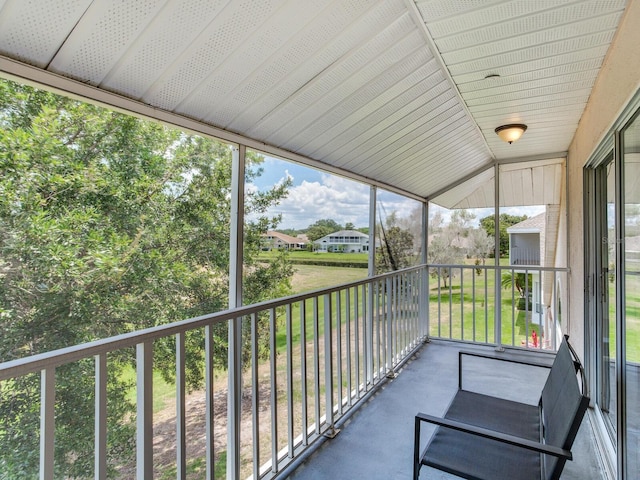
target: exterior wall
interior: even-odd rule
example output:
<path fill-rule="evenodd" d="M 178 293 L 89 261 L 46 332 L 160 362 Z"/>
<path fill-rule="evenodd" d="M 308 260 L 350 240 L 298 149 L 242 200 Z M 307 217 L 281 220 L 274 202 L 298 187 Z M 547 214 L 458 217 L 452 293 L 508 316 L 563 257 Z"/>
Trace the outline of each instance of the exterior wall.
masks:
<path fill-rule="evenodd" d="M 335 251 L 340 251 L 346 253 L 361 253 L 368 252 L 369 248 L 369 237 L 358 232 L 343 231 L 330 234 L 319 239 L 314 242 L 320 252 Z"/>
<path fill-rule="evenodd" d="M 568 150 L 568 175 L 569 185 L 568 212 L 568 240 L 571 246 L 568 256 L 568 264 L 570 268 L 569 287 L 571 302 L 570 308 L 565 317 L 570 315 L 569 331 L 578 352 L 583 358 L 584 322 L 584 289 L 583 200 L 583 168 L 592 153 L 609 131 L 611 127 L 640 86 L 640 23 L 640 0 L 630 0 L 623 18 L 597 79 L 573 140 Z"/>

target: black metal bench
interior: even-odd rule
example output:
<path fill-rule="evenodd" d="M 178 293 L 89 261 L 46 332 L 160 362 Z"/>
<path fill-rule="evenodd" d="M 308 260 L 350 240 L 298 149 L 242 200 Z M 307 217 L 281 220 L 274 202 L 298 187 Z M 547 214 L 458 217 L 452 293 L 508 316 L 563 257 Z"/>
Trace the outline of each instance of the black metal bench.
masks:
<path fill-rule="evenodd" d="M 460 352 L 459 363 L 459 388 L 443 418 L 418 413 L 415 418 L 414 459 L 413 478 L 417 480 L 421 466 L 426 465 L 470 480 L 558 480 L 567 461 L 573 458 L 570 450 L 589 403 L 589 398 L 585 395 L 586 387 L 583 368 L 565 336 L 554 360 L 537 406 L 531 405 L 473 392 L 462 389 L 462 355 L 483 356 L 498 360 L 515 361 L 471 352 Z M 420 427 L 424 421 L 438 426 L 424 450 L 420 452 Z M 581 381 L 579 387 L 577 373 Z"/>

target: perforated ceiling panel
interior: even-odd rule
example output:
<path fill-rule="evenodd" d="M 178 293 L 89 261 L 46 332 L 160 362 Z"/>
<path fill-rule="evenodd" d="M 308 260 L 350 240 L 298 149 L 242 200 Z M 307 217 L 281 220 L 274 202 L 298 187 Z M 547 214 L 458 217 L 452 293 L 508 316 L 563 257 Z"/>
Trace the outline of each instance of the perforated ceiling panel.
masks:
<path fill-rule="evenodd" d="M 57 0 L 55 7 L 46 12 L 33 7 L 31 2 L 15 0 L 0 1 L 0 54 L 8 56 L 44 68 L 50 61 L 65 40 L 69 33 L 91 3 L 91 0 Z"/>
<path fill-rule="evenodd" d="M 322 0 L 313 1 L 259 0 L 44 0 L 40 1 L 0 0 L 0 64 L 11 74 L 16 62 L 1 62 L 10 58 L 81 82 L 64 84 L 71 93 L 88 84 L 190 119 L 218 128 L 219 136 L 237 139 L 236 133 L 252 141 L 317 162 L 415 196 L 428 197 L 497 159 L 536 156 L 550 157 L 567 149 L 624 9 L 626 0 Z M 498 125 L 524 122 L 529 128 L 521 140 L 509 146 L 493 133 Z M 469 184 L 478 198 L 488 196 Z"/>
<path fill-rule="evenodd" d="M 562 152 L 567 150 L 625 6 L 625 0 L 532 0 L 450 2 L 446 0 L 417 0 L 417 5 L 428 30 L 464 100 L 496 158 L 508 158 L 540 154 L 542 143 L 547 152 Z M 496 127 L 509 123 L 524 123 L 529 127 L 522 139 L 511 145 L 502 142 L 493 132 Z"/>

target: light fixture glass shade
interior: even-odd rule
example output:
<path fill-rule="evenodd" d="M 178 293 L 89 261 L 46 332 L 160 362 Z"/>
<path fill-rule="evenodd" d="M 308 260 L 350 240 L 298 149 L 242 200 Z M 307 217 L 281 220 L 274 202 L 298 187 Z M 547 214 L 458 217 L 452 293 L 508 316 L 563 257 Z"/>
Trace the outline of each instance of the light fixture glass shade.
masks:
<path fill-rule="evenodd" d="M 498 136 L 504 141 L 510 144 L 518 140 L 527 129 L 527 125 L 521 124 L 508 124 L 496 128 L 495 131 Z"/>

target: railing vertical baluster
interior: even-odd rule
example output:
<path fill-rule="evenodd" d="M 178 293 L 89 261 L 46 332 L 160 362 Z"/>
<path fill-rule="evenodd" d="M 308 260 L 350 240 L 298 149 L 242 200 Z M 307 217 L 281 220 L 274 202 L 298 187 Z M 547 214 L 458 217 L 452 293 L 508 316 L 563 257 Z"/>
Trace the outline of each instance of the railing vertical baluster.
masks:
<path fill-rule="evenodd" d="M 501 297 L 501 286 L 502 270 L 499 264 L 499 259 L 496 259 L 496 264 L 494 274 L 495 283 L 494 286 L 494 331 L 495 349 L 498 351 L 503 351 L 502 340 L 502 319 L 501 304 L 502 306 Z"/>
<path fill-rule="evenodd" d="M 453 330 L 452 326 L 453 322 L 453 318 L 452 297 L 453 294 L 452 289 L 452 267 L 448 267 L 449 269 L 449 339 L 453 338 Z"/>
<path fill-rule="evenodd" d="M 360 386 L 361 382 L 360 367 L 360 356 L 361 352 L 360 339 L 360 324 L 364 325 L 364 321 L 360 323 L 360 316 L 359 299 L 363 297 L 358 295 L 359 289 L 356 285 L 354 289 L 354 360 L 356 398 L 360 398 Z M 365 285 L 362 286 L 364 292 Z"/>
<path fill-rule="evenodd" d="M 320 398 L 320 369 L 319 346 L 319 317 L 318 296 L 314 297 L 313 310 L 313 331 L 314 353 L 314 396 L 315 418 L 315 431 L 319 436 L 321 427 L 320 423 L 321 419 Z"/>
<path fill-rule="evenodd" d="M 324 364 L 325 374 L 325 399 L 326 403 L 325 416 L 327 428 L 324 436 L 332 437 L 336 435 L 336 430 L 333 425 L 334 421 L 333 400 L 333 374 L 332 321 L 333 312 L 332 311 L 332 293 L 324 294 L 324 345 L 325 349 L 324 354 L 325 366 Z"/>
<path fill-rule="evenodd" d="M 342 416 L 343 410 L 343 399 L 342 376 L 343 375 L 342 368 L 342 304 L 341 299 L 342 291 L 340 290 L 336 292 L 336 307 L 335 309 L 336 315 L 336 381 L 337 402 L 338 415 Z"/>
<path fill-rule="evenodd" d="M 94 356 L 95 370 L 95 417 L 94 421 L 95 429 L 95 455 L 94 478 L 97 480 L 106 480 L 107 476 L 107 356 L 105 352 Z"/>
<path fill-rule="evenodd" d="M 409 340 L 410 342 L 409 335 L 407 309 L 408 305 L 407 300 L 407 287 L 409 283 L 409 274 L 404 273 L 400 279 L 398 291 L 399 305 L 399 316 L 402 323 L 402 327 L 401 331 L 402 335 L 402 340 L 398 354 L 398 359 L 400 359 L 400 354 L 403 354 L 406 350 Z"/>
<path fill-rule="evenodd" d="M 55 371 L 55 367 L 49 367 L 41 370 L 40 409 L 40 480 L 54 480 L 54 453 L 55 431 L 55 398 L 56 394 Z"/>
<path fill-rule="evenodd" d="M 376 283 L 376 306 L 374 315 L 374 319 L 376 331 L 375 346 L 376 358 L 374 375 L 377 381 L 379 381 L 382 358 L 382 340 L 383 330 L 381 333 L 381 322 L 383 321 L 383 317 L 381 314 L 381 310 L 384 296 L 382 280 L 378 280 Z"/>
<path fill-rule="evenodd" d="M 394 318 L 395 297 L 393 288 L 394 282 L 392 277 L 387 277 L 385 284 L 386 294 L 386 349 L 385 362 L 386 374 L 388 377 L 393 376 L 394 338 L 393 331 L 393 327 L 396 323 Z"/>
<path fill-rule="evenodd" d="M 477 331 L 476 318 L 476 272 L 473 268 L 471 273 L 472 281 L 472 293 L 471 297 L 472 307 L 472 341 L 476 343 L 477 336 L 476 329 Z"/>
<path fill-rule="evenodd" d="M 307 361 L 306 357 L 307 353 L 306 348 L 307 335 L 306 328 L 306 300 L 302 300 L 300 303 L 300 334 L 301 363 L 300 367 L 301 375 L 301 418 L 302 440 L 302 445 L 304 446 L 308 445 L 308 410 L 307 387 Z"/>
<path fill-rule="evenodd" d="M 177 480 L 186 480 L 186 421 L 185 396 L 186 392 L 185 369 L 185 338 L 184 333 L 179 333 L 175 335 L 176 349 L 176 462 Z"/>
<path fill-rule="evenodd" d="M 528 314 L 529 310 L 529 306 L 528 295 L 529 289 L 528 280 L 529 270 L 525 268 L 525 290 L 524 288 L 525 296 L 525 308 L 524 312 L 525 320 L 525 347 L 529 349 L 529 316 Z"/>
<path fill-rule="evenodd" d="M 258 314 L 254 313 L 250 316 L 251 338 L 251 365 L 252 411 L 252 470 L 254 479 L 259 479 L 260 463 L 260 420 L 259 367 L 259 358 L 258 345 L 259 341 L 258 334 Z"/>
<path fill-rule="evenodd" d="M 488 312 L 488 300 L 489 302 L 488 293 L 488 270 L 486 267 L 484 270 L 484 295 L 485 317 L 485 342 L 489 344 L 488 333 L 488 325 L 489 321 Z"/>
<path fill-rule="evenodd" d="M 547 337 L 551 334 L 551 346 L 553 350 L 557 350 L 556 339 L 556 330 L 558 322 L 558 318 L 561 313 L 560 309 L 561 307 L 561 302 L 559 297 L 558 284 L 558 272 L 554 271 L 553 274 L 553 283 L 554 287 L 553 300 L 554 304 L 552 322 L 549 326 L 549 332 L 546 333 Z"/>
<path fill-rule="evenodd" d="M 288 452 L 289 458 L 293 458 L 294 454 L 294 421 L 293 402 L 294 398 L 293 389 L 293 373 L 292 322 L 292 312 L 291 305 L 289 302 L 286 306 L 286 356 L 287 396 L 288 432 Z"/>
<path fill-rule="evenodd" d="M 418 327 L 422 335 L 427 340 L 431 334 L 431 320 L 430 309 L 431 305 L 430 292 L 430 283 L 429 268 L 425 266 L 421 272 L 420 279 L 419 300 Z"/>
<path fill-rule="evenodd" d="M 206 479 L 214 479 L 215 463 L 214 440 L 215 428 L 214 424 L 215 420 L 214 411 L 214 346 L 213 325 L 207 325 L 205 328 L 205 398 L 206 440 Z"/>
<path fill-rule="evenodd" d="M 153 341 L 147 341 L 137 344 L 136 351 L 137 379 L 137 438 L 136 442 L 137 458 L 137 476 L 138 480 L 148 479 L 153 477 L 153 386 L 152 378 L 153 370 Z"/>
<path fill-rule="evenodd" d="M 511 269 L 511 297 L 512 315 L 512 319 L 511 323 L 512 327 L 512 346 L 515 346 L 515 320 L 516 314 L 515 309 L 516 311 L 515 291 L 516 277 L 515 270 Z M 526 316 L 526 311 L 525 314 Z"/>
<path fill-rule="evenodd" d="M 365 339 L 365 353 L 364 357 L 365 365 L 365 384 L 367 391 L 369 386 L 373 384 L 374 357 L 373 344 L 374 300 L 375 281 L 367 282 L 368 290 L 368 294 L 366 297 L 366 307 L 365 312 L 363 312 L 365 320 L 366 321 L 364 331 Z M 364 296 L 364 287 L 363 289 L 363 298 Z"/>
<path fill-rule="evenodd" d="M 398 310 L 397 315 L 401 326 L 397 335 L 400 340 L 400 343 L 395 351 L 398 359 L 400 358 L 401 354 L 405 352 L 405 348 L 408 340 L 407 322 L 407 318 L 405 314 L 406 310 L 406 304 L 405 287 L 408 283 L 407 278 L 407 274 L 403 273 L 398 279 L 398 288 L 396 289 L 398 301 L 397 300 Z"/>
<path fill-rule="evenodd" d="M 351 341 L 352 337 L 351 328 L 352 317 L 351 306 L 351 288 L 347 288 L 345 294 L 345 308 L 346 316 L 345 335 L 346 339 L 345 343 L 346 353 L 346 371 L 348 372 L 347 379 L 347 406 L 352 407 L 352 352 Z"/>
<path fill-rule="evenodd" d="M 460 266 L 460 297 L 461 319 L 461 340 L 464 340 L 464 286 L 463 288 L 464 282 L 464 268 Z"/>
<path fill-rule="evenodd" d="M 278 418 L 277 369 L 276 333 L 276 312 L 275 308 L 269 308 L 269 339 L 270 361 L 270 390 L 271 424 L 271 470 L 273 474 L 277 474 L 279 470 L 278 447 Z"/>
<path fill-rule="evenodd" d="M 442 303 L 441 292 L 441 284 L 440 280 L 442 272 L 442 268 L 438 266 L 437 270 L 438 272 L 437 276 L 438 280 L 438 286 L 437 290 L 438 294 L 438 337 L 442 337 L 441 326 L 441 319 L 442 315 L 441 308 Z"/>

